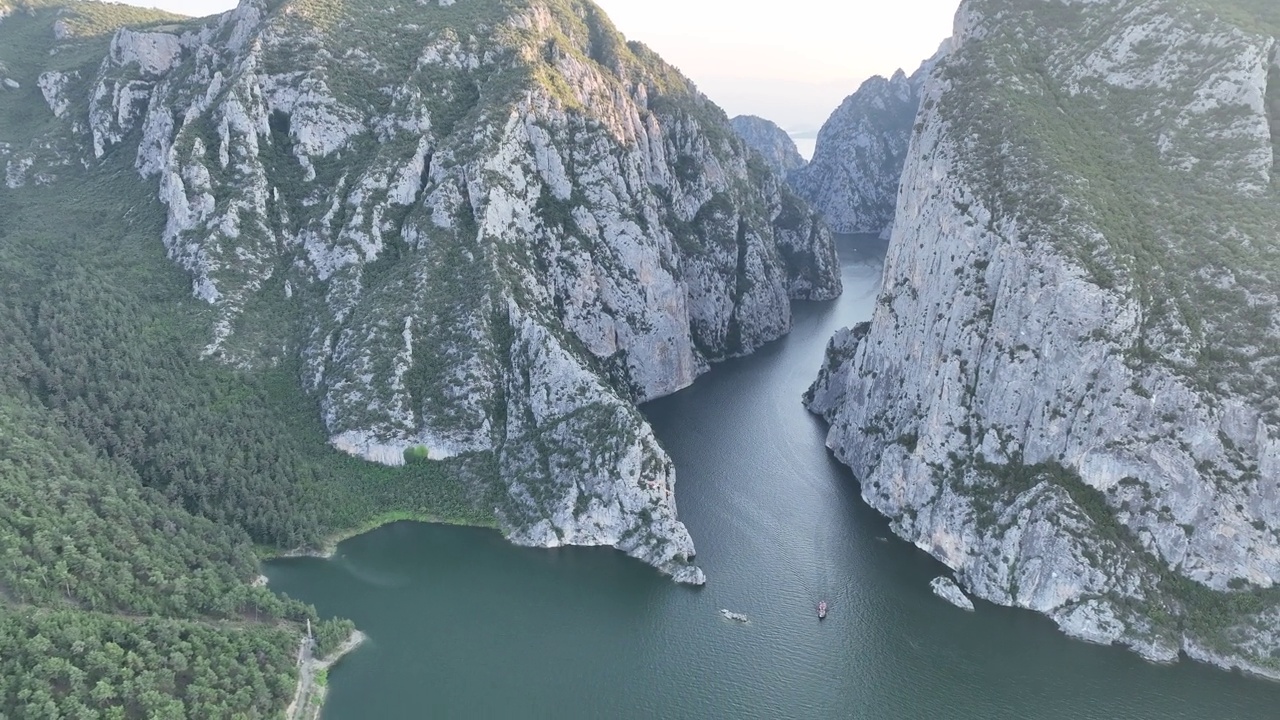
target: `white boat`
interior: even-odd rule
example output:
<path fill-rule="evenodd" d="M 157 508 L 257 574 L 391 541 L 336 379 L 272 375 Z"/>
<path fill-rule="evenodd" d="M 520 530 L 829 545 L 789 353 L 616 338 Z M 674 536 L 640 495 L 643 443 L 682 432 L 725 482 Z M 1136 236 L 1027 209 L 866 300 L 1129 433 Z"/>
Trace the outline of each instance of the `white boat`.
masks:
<path fill-rule="evenodd" d="M 748 617 L 744 614 L 735 612 L 725 609 L 721 609 L 720 612 L 727 619 L 738 622 L 748 622 Z"/>

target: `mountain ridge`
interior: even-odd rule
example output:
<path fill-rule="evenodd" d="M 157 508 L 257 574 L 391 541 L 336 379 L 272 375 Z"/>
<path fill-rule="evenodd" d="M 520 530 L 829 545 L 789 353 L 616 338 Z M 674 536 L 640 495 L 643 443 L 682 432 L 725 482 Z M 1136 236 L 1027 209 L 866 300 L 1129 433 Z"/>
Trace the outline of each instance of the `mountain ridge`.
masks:
<path fill-rule="evenodd" d="M 834 110 L 819 131 L 812 160 L 788 177 L 793 189 L 822 215 L 835 232 L 879 234 L 887 238 L 891 228 L 899 179 L 906 159 L 908 144 L 919 106 L 922 87 L 931 69 L 947 48 L 945 41 L 938 53 L 926 61 L 909 77 L 901 68 L 888 78 L 877 75 L 865 81 Z"/>
<path fill-rule="evenodd" d="M 313 608 L 279 598 L 254 582 L 258 554 L 322 548 L 332 539 L 398 518 L 492 526 L 525 545 L 611 545 L 687 583 L 705 580 L 673 501 L 674 469 L 635 404 L 683 388 L 714 362 L 750 352 L 790 329 L 790 298 L 824 298 L 840 292 L 830 233 L 733 134 L 723 113 L 643 45 L 625 42 L 590 2 L 476 0 L 418 5 L 366 0 L 250 1 L 223 15 L 192 20 L 109 5 L 21 0 L 0 23 L 0 62 L 18 87 L 0 87 L 0 242 L 1 422 L 10 427 L 10 405 L 52 430 L 1 453 L 0 462 L 71 453 L 65 467 L 41 460 L 1 474 L 0 548 L 8 568 L 50 568 L 1 581 L 0 635 L 15 645 L 0 674 L 0 708 L 20 714 L 64 716 L 119 706 L 123 682 L 146 692 L 140 715 L 275 715 L 288 701 L 301 622 L 319 620 Z M 105 557 L 138 581 L 127 604 L 107 607 L 91 592 Z M 143 527 L 120 521 L 118 546 L 141 549 L 122 560 L 95 548 L 80 530 L 119 517 L 122 506 Z M 59 474 L 103 480 L 96 489 L 65 485 L 79 504 L 56 514 L 38 491 L 65 481 Z M 211 677 L 180 669 L 212 652 L 243 665 Z M 349 621 L 321 622 L 318 654 L 341 643 Z M 193 613 L 153 602 L 196 592 L 209 607 Z M 98 663 L 110 640 L 135 653 L 135 665 Z M 44 683 L 68 667 L 89 685 Z M 118 618 L 139 608 L 155 614 L 140 622 Z"/>
<path fill-rule="evenodd" d="M 1255 35 L 1205 12 L 1207 3 L 1033 3 L 1016 0 L 968 0 L 958 11 L 952 49 L 929 78 L 903 176 L 880 303 L 871 323 L 837 334 L 807 402 L 831 422 L 828 446 L 862 478 L 864 498 L 893 521 L 894 530 L 955 569 L 962 583 L 981 598 L 1046 613 L 1073 637 L 1128 645 L 1150 658 L 1169 662 L 1180 654 L 1275 677 L 1275 532 L 1280 523 L 1272 498 L 1280 469 L 1274 398 L 1280 329 L 1275 326 L 1276 210 L 1267 80 L 1275 61 L 1273 27 Z"/>
<path fill-rule="evenodd" d="M 221 17 L 115 32 L 98 71 L 49 69 L 38 75 L 41 95 L 60 123 L 43 138 L 7 151 L 9 186 L 47 185 L 79 159 L 62 128 L 89 139 L 95 161 L 126 152 L 168 208 L 163 241 L 172 259 L 192 275 L 192 291 L 216 313 L 205 355 L 248 372 L 302 361 L 303 386 L 317 398 L 333 446 L 377 463 L 403 465 L 409 452 L 435 460 L 497 454 L 497 483 L 512 483 L 495 513 L 511 538 L 532 544 L 613 544 L 687 579 L 702 576 L 685 566 L 693 545 L 675 515 L 670 464 L 633 404 L 684 388 L 713 362 L 749 352 L 790 329 L 789 298 L 825 298 L 840 290 L 831 240 L 822 224 L 747 152 L 721 111 L 639 43 L 627 44 L 592 4 L 573 1 L 485 2 L 406 8 L 373 0 L 357 3 L 299 0 L 281 3 L 248 1 Z"/>

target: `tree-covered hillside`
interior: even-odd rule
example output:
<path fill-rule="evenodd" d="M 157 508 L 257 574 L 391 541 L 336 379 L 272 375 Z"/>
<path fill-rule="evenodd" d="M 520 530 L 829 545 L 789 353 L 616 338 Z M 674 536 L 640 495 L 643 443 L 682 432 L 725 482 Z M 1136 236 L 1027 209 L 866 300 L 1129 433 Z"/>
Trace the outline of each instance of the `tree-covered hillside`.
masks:
<path fill-rule="evenodd" d="M 1280 190 L 1276 150 L 1280 131 L 1279 5 L 1259 0 L 965 0 L 949 51 L 926 83 L 900 188 L 883 289 L 871 323 L 836 336 L 808 402 L 833 423 L 827 444 L 860 475 L 864 498 L 894 520 L 895 530 L 952 566 L 967 589 L 994 602 L 1042 611 L 1073 636 L 1129 645 L 1151 659 L 1174 660 L 1180 655 L 1279 677 L 1280 517 Z"/>
<path fill-rule="evenodd" d="M 327 446 L 314 403 L 296 390 L 296 368 L 284 366 L 257 373 L 241 372 L 199 357 L 210 310 L 189 296 L 189 282 L 163 255 L 163 209 L 122 154 L 91 170 L 53 163 L 30 184 L 0 183 L 0 718 L 277 718 L 293 696 L 302 620 L 318 620 L 313 609 L 254 585 L 260 553 L 321 546 L 334 535 L 376 523 L 380 517 L 435 517 L 481 524 L 492 522 L 437 463 L 385 468 L 354 460 Z M 0 76 L 14 79 L 20 88 L 0 87 L 0 149 L 48 142 L 55 122 L 36 81 L 47 65 L 92 76 L 114 29 L 126 23 L 175 21 L 127 6 L 23 1 L 0 21 Z M 56 26 L 68 39 L 49 55 Z M 40 149 L 55 158 L 68 147 L 50 143 Z"/>

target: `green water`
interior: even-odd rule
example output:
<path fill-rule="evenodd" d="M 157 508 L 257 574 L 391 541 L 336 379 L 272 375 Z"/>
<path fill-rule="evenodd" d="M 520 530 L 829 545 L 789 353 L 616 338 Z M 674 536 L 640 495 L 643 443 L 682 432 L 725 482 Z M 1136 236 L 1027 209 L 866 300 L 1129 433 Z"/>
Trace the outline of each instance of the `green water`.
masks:
<path fill-rule="evenodd" d="M 701 590 L 676 585 L 643 565 L 609 549 L 534 550 L 507 546 L 495 532 L 400 522 L 342 543 L 332 560 L 302 558 L 273 561 L 266 570 L 273 588 L 314 603 L 323 614 L 350 616 L 371 640 L 332 670 L 325 720 L 400 718 L 848 718 L 1132 720 L 1280 718 L 1280 685 L 1185 662 L 1165 667 L 1148 664 L 1126 651 L 1069 640 L 1041 617 L 980 602 L 975 613 L 965 613 L 934 597 L 927 582 L 945 569 L 922 552 L 890 536 L 885 522 L 859 500 L 855 478 L 824 451 L 822 424 L 803 410 L 798 399 L 820 365 L 826 341 L 838 327 L 870 317 L 880 269 L 874 242 L 848 237 L 840 245 L 847 292 L 838 301 L 797 305 L 793 334 L 752 356 L 720 366 L 683 392 L 644 407 L 678 468 L 677 499 L 710 582 Z M 752 621 L 742 626 L 720 618 L 719 608 L 744 612 Z M 819 623 L 812 608 L 819 597 L 832 603 L 830 617 Z"/>

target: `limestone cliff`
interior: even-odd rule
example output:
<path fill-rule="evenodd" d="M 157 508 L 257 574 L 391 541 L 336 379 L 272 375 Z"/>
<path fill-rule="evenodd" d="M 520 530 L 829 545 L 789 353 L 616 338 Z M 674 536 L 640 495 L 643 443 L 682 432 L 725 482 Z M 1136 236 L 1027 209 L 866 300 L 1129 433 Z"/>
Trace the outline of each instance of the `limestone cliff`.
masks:
<path fill-rule="evenodd" d="M 701 582 L 688 532 L 676 517 L 672 465 L 635 404 L 684 388 L 716 361 L 750 352 L 789 330 L 791 298 L 831 298 L 841 289 L 830 234 L 748 151 L 720 110 L 645 47 L 624 41 L 594 4 L 575 0 L 428 2 L 293 0 L 245 0 L 237 9 L 212 19 L 117 32 L 97 68 L 49 70 L 38 81 L 50 111 L 86 143 L 88 167 L 126 153 L 168 209 L 164 245 L 214 312 L 206 357 L 253 371 L 302 358 L 302 386 L 316 397 L 333 445 L 372 461 L 400 465 L 409 454 L 492 457 L 504 489 L 494 512 L 513 541 L 538 545 L 613 545 L 686 581 Z M 35 146 L 10 152 L 9 166 L 53 167 Z"/>
<path fill-rule="evenodd" d="M 991 601 L 1045 612 L 1072 636 L 1130 645 L 1150 658 L 1173 661 L 1180 651 L 1220 664 L 1280 676 L 1277 591 L 1280 571 L 1280 204 L 1276 189 L 1280 18 L 1268 2 L 966 0 L 957 16 L 953 50 L 926 79 L 920 118 L 910 140 L 878 307 L 871 322 L 836 335 L 807 403 L 831 422 L 827 445 L 860 476 L 864 498 L 893 520 L 894 530 L 952 567 L 967 590 Z"/>
<path fill-rule="evenodd" d="M 764 118 L 748 115 L 742 115 L 732 118 L 731 123 L 734 130 L 749 146 L 760 154 L 773 171 L 781 178 L 787 178 L 791 173 L 804 167 L 806 162 L 799 152 L 793 140 L 781 127 Z"/>
<path fill-rule="evenodd" d="M 877 75 L 866 81 L 835 110 L 819 131 L 812 162 L 790 176 L 793 189 L 823 215 L 833 230 L 839 233 L 887 233 L 892 224 L 896 196 L 912 129 L 920 103 L 920 88 L 936 60 L 931 58 L 909 77 L 900 69 L 889 80 Z"/>

